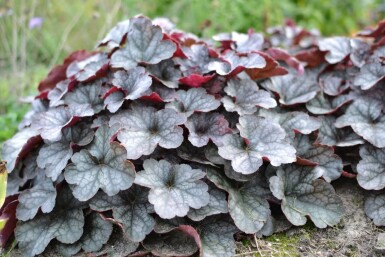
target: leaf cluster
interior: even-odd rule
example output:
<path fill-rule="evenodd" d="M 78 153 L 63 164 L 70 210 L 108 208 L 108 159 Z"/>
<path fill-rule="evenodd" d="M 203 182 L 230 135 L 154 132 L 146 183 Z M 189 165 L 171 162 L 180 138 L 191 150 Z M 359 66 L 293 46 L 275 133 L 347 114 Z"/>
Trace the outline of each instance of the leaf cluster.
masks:
<path fill-rule="evenodd" d="M 216 35 L 211 42 L 179 30 L 167 20 L 153 20 L 140 16 L 119 23 L 98 44 L 94 52 L 79 51 L 72 54 L 52 70 L 39 86 L 40 93 L 32 102 L 32 108 L 21 123 L 19 132 L 3 145 L 3 156 L 8 163 L 7 198 L 0 214 L 18 219 L 14 234 L 24 256 L 34 256 L 44 252 L 70 256 L 83 252 L 97 256 L 105 254 L 121 256 L 151 253 L 157 256 L 189 256 L 199 252 L 199 256 L 232 256 L 235 252 L 234 233 L 269 235 L 280 230 L 283 224 L 304 225 L 309 218 L 318 228 L 336 225 L 345 213 L 342 202 L 330 183 L 343 175 L 356 178 L 364 189 L 377 191 L 366 200 L 366 213 L 378 225 L 385 225 L 385 194 L 381 193 L 385 186 L 385 121 L 384 58 L 385 54 L 384 21 L 376 28 L 363 31 L 355 38 L 341 37 L 321 38 L 318 33 L 306 30 L 291 23 L 270 29 L 268 37 L 251 31 L 247 34 L 225 33 Z"/>

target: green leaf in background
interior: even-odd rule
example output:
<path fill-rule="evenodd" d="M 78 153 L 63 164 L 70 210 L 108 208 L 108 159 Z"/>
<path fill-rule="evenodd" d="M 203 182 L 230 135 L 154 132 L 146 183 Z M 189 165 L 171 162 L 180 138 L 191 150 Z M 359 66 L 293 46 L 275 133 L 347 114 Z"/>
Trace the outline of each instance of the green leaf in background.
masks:
<path fill-rule="evenodd" d="M 4 204 L 6 195 L 7 177 L 7 175 L 6 162 L 0 162 L 0 206 L 2 206 Z"/>

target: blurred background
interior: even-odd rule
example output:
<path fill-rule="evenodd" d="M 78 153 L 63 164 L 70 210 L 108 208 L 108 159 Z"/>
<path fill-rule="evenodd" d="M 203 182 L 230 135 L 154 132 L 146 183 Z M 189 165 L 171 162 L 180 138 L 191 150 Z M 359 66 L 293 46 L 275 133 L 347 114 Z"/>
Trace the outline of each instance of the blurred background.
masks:
<path fill-rule="evenodd" d="M 167 17 L 177 24 L 178 28 L 198 35 L 202 37 L 209 37 L 219 32 L 228 32 L 233 31 L 246 32 L 249 27 L 262 32 L 269 27 L 283 24 L 285 18 L 289 18 L 306 28 L 317 28 L 325 35 L 350 35 L 366 26 L 375 24 L 384 17 L 385 9 L 385 0 L 319 0 L 315 1 L 297 0 L 119 0 L 112 1 L 96 0 L 0 0 L 0 143 L 10 137 L 16 132 L 18 124 L 29 106 L 21 104 L 18 98 L 36 93 L 38 82 L 45 77 L 51 67 L 62 62 L 64 57 L 73 51 L 80 49 L 92 50 L 97 42 L 119 21 L 138 14 L 143 14 L 151 18 L 160 17 Z"/>

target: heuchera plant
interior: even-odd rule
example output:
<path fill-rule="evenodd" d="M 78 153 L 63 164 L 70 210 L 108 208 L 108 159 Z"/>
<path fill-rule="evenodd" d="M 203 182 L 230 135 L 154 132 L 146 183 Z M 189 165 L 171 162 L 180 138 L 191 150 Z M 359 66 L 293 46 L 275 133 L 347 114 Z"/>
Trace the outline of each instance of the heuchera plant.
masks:
<path fill-rule="evenodd" d="M 360 186 L 372 192 L 366 201 L 365 211 L 377 226 L 385 225 L 385 85 L 385 22 L 381 22 L 377 28 L 361 31 L 356 38 L 341 37 L 321 38 L 318 33 L 300 28 L 289 22 L 283 26 L 269 29 L 267 36 L 250 31 L 246 34 L 232 32 L 216 35 L 211 42 L 176 29 L 165 19 L 150 20 L 145 17 L 136 17 L 120 23 L 110 31 L 93 52 L 79 51 L 72 54 L 60 65 L 56 66 L 39 85 L 39 94 L 32 102 L 32 108 L 20 125 L 20 131 L 2 147 L 8 170 L 7 197 L 0 211 L 1 217 L 9 220 L 1 232 L 1 242 L 4 246 L 13 232 L 23 255 L 28 257 L 43 253 L 70 256 L 85 252 L 98 256 L 112 253 L 116 256 L 152 254 L 158 256 L 176 256 L 227 257 L 235 254 L 234 234 L 240 233 L 266 236 L 294 225 L 304 225 L 309 218 L 318 228 L 336 225 L 342 218 L 344 209 L 330 182 L 343 176 L 357 179 Z"/>

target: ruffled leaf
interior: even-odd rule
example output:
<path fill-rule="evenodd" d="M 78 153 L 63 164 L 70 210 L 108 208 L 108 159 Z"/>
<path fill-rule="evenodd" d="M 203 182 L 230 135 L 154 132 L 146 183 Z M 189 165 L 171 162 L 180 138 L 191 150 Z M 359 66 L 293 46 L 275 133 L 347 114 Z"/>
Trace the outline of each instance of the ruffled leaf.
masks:
<path fill-rule="evenodd" d="M 361 87 L 362 90 L 367 90 L 375 86 L 376 85 L 385 78 L 385 67 L 380 63 L 374 62 L 376 63 L 368 63 L 363 66 L 358 74 L 355 78 L 354 81 L 354 85 Z"/>
<path fill-rule="evenodd" d="M 318 42 L 318 45 L 321 51 L 326 51 L 328 52 L 325 57 L 325 58 L 329 63 L 333 64 L 337 63 L 341 61 L 352 52 L 351 51 L 350 39 L 349 39 L 345 37 L 333 37 L 329 38 L 323 39 Z"/>
<path fill-rule="evenodd" d="M 205 89 L 201 88 L 192 88 L 186 91 L 182 90 L 178 90 L 176 99 L 172 102 L 166 104 L 165 108 L 171 108 L 179 112 L 184 114 L 188 117 L 192 115 L 195 112 L 208 112 L 217 109 L 220 105 L 220 101 L 216 100 L 215 97 L 207 93 Z"/>
<path fill-rule="evenodd" d="M 73 194 L 78 199 L 82 201 L 86 201 L 92 198 L 97 192 L 99 188 L 105 192 L 110 196 L 117 194 L 121 190 L 128 189 L 133 183 L 135 176 L 135 168 L 133 164 L 126 159 L 126 151 L 123 146 L 116 142 L 111 142 L 111 137 L 116 132 L 106 126 L 101 126 L 97 131 L 93 142 L 88 149 L 84 149 L 72 156 L 71 160 L 73 164 L 68 166 L 64 173 L 65 178 L 68 183 L 72 185 Z"/>
<path fill-rule="evenodd" d="M 199 209 L 190 209 L 187 215 L 191 220 L 196 221 L 200 221 L 204 219 L 208 216 L 209 216 L 222 213 L 227 213 L 228 211 L 228 207 L 225 193 L 222 191 L 215 188 L 210 188 L 209 190 L 209 194 L 210 196 L 208 205 L 205 206 Z"/>
<path fill-rule="evenodd" d="M 40 208 L 43 213 L 49 213 L 54 209 L 56 196 L 57 195 L 55 187 L 53 185 L 52 181 L 44 176 L 40 176 L 38 181 L 36 185 L 29 189 L 22 191 L 18 198 L 19 202 L 16 212 L 16 216 L 18 220 L 26 221 L 34 218 Z"/>
<path fill-rule="evenodd" d="M 55 181 L 67 165 L 68 161 L 73 155 L 73 146 L 84 146 L 90 143 L 94 136 L 94 132 L 83 123 L 79 125 L 68 128 L 63 129 L 63 138 L 56 142 L 50 143 L 52 142 L 47 141 L 45 145 L 40 149 L 39 154 L 36 160 L 38 166 L 45 171 L 46 175 Z"/>
<path fill-rule="evenodd" d="M 111 57 L 111 66 L 115 68 L 123 68 L 127 70 L 136 66 L 140 63 L 156 64 L 163 60 L 170 58 L 176 50 L 176 45 L 172 42 L 168 40 L 162 40 L 163 36 L 162 31 L 158 26 L 154 26 L 148 18 L 142 17 L 137 17 L 130 20 L 126 43 L 124 47 L 114 52 Z"/>
<path fill-rule="evenodd" d="M 234 75 L 246 69 L 261 69 L 266 66 L 266 62 L 264 58 L 259 54 L 254 52 L 245 54 L 238 54 L 233 51 L 227 51 L 224 55 L 220 57 L 220 60 L 213 61 L 208 64 L 208 68 L 210 71 L 214 71 L 218 74 L 223 76 L 230 75 Z"/>
<path fill-rule="evenodd" d="M 385 148 L 376 148 L 369 145 L 365 145 L 360 148 L 360 155 L 361 159 L 357 166 L 357 170 L 358 174 L 357 176 L 357 180 L 361 187 L 367 190 L 379 190 L 385 188 Z"/>
<path fill-rule="evenodd" d="M 231 160 L 234 170 L 243 174 L 250 174 L 256 172 L 263 162 L 261 158 L 266 157 L 273 166 L 279 166 L 284 163 L 290 163 L 294 162 L 296 158 L 295 155 L 296 150 L 289 143 L 286 139 L 286 134 L 282 127 L 273 121 L 265 118 L 247 115 L 240 117 L 239 122 L 237 126 L 240 132 L 240 136 L 235 134 L 226 136 L 224 140 L 223 145 L 218 147 L 218 151 L 219 155 L 228 160 Z"/>
<path fill-rule="evenodd" d="M 332 186 L 319 178 L 323 174 L 318 170 L 313 170 L 307 166 L 288 165 L 280 167 L 277 171 L 277 175 L 270 178 L 270 188 L 276 198 L 282 200 L 281 207 L 285 215 L 291 223 L 297 226 L 304 225 L 307 221 L 306 216 L 309 216 L 317 227 L 322 228 L 335 225 L 341 220 L 344 210 L 341 199 L 336 194 Z"/>
<path fill-rule="evenodd" d="M 224 96 L 221 100 L 224 106 L 227 111 L 232 112 L 236 111 L 239 115 L 252 114 L 257 111 L 257 107 L 267 108 L 273 108 L 277 106 L 275 99 L 273 99 L 267 91 L 261 90 L 258 89 L 258 85 L 253 81 L 248 79 L 237 80 L 233 79 L 233 80 L 228 81 L 227 85 L 224 90 L 228 96 Z"/>
<path fill-rule="evenodd" d="M 365 198 L 365 204 L 364 206 L 366 215 L 371 219 L 373 219 L 374 224 L 377 226 L 384 226 L 385 224 L 385 196 L 381 190 L 379 193 L 375 193 L 371 194 Z"/>
<path fill-rule="evenodd" d="M 135 183 L 146 187 L 151 188 L 148 199 L 155 207 L 155 211 L 161 218 L 168 219 L 174 218 L 176 216 L 182 217 L 187 215 L 190 207 L 197 209 L 207 205 L 209 201 L 208 185 L 199 180 L 206 175 L 200 170 L 198 169 L 193 169 L 188 165 L 184 164 L 178 165 L 174 165 L 164 160 L 157 161 L 153 159 L 148 159 L 143 162 L 144 171 L 138 173 L 136 178 Z"/>
<path fill-rule="evenodd" d="M 237 186 L 223 174 L 213 169 L 207 169 L 207 178 L 214 183 L 218 187 L 228 192 L 229 194 L 228 204 L 229 208 L 229 212 L 237 227 L 244 232 L 250 234 L 255 233 L 262 228 L 270 215 L 269 203 L 266 200 L 266 195 L 270 194 L 266 181 L 262 180 L 262 176 L 256 176 L 244 184 L 240 187 Z"/>
<path fill-rule="evenodd" d="M 264 87 L 279 94 L 280 99 L 279 100 L 280 103 L 286 105 L 292 105 L 300 103 L 305 103 L 309 101 L 315 97 L 320 88 L 317 83 L 316 77 L 313 70 L 312 72 L 307 71 L 304 75 L 300 76 L 292 73 L 282 76 L 278 76 L 270 78 L 270 80 L 263 83 Z"/>
<path fill-rule="evenodd" d="M 86 206 L 75 199 L 68 188 L 63 188 L 56 201 L 56 205 L 52 213 L 48 214 L 41 214 L 31 220 L 24 222 L 19 222 L 15 231 L 15 236 L 18 242 L 19 248 L 25 256 L 34 256 L 43 252 L 51 240 L 56 238 L 60 242 L 68 244 L 73 244 L 82 237 L 84 222 L 83 210 Z"/>
<path fill-rule="evenodd" d="M 112 117 L 110 121 L 110 125 L 118 123 L 124 128 L 118 133 L 118 138 L 127 151 L 127 159 L 137 159 L 143 155 L 148 155 L 152 153 L 158 145 L 167 149 L 177 148 L 183 143 L 183 129 L 178 126 L 186 121 L 186 117 L 183 115 L 178 113 L 171 109 L 165 109 L 158 111 L 152 107 L 132 106 L 132 110 L 124 111 Z"/>
<path fill-rule="evenodd" d="M 329 116 L 325 116 L 321 118 L 321 126 L 318 132 L 317 142 L 320 144 L 330 146 L 346 147 L 353 146 L 359 144 L 363 144 L 364 140 L 354 133 L 351 128 L 337 128 L 334 126 L 336 118 Z"/>
<path fill-rule="evenodd" d="M 189 134 L 188 139 L 193 146 L 200 147 L 207 145 L 210 140 L 217 145 L 221 145 L 223 141 L 224 135 L 230 132 L 229 124 L 223 115 L 216 113 L 201 113 L 197 114 L 194 114 L 188 118 L 185 124 L 186 128 L 189 130 Z"/>
<path fill-rule="evenodd" d="M 134 242 L 141 242 L 145 237 L 148 234 L 152 231 L 155 224 L 154 219 L 149 214 L 152 210 L 151 206 L 148 202 L 148 191 L 138 186 L 134 186 L 129 189 L 121 192 L 113 196 L 109 196 L 99 192 L 91 201 L 90 205 L 93 210 L 102 211 L 112 210 L 113 214 L 114 220 L 122 224 L 124 231 L 128 238 L 130 240 Z"/>
<path fill-rule="evenodd" d="M 338 179 L 343 171 L 343 164 L 342 160 L 339 156 L 335 154 L 333 148 L 325 146 L 322 146 L 311 144 L 308 136 L 304 135 L 298 135 L 295 139 L 296 148 L 297 152 L 297 156 L 303 160 L 306 160 L 317 165 L 313 169 L 321 173 L 323 178 L 328 182 Z"/>
<path fill-rule="evenodd" d="M 40 136 L 38 131 L 32 128 L 25 128 L 17 133 L 10 139 L 5 142 L 2 148 L 2 157 L 7 163 L 6 167 L 7 167 L 8 172 L 11 172 L 15 167 L 21 158 L 26 155 L 26 154 L 31 148 L 35 146 L 35 144 L 41 140 Z"/>
<path fill-rule="evenodd" d="M 195 242 L 193 237 L 179 230 L 173 230 L 165 234 L 154 234 L 146 238 L 146 239 L 143 243 L 144 248 L 150 251 L 153 255 L 158 256 L 168 256 L 172 257 L 185 256 L 189 256 L 197 252 L 198 248 Z"/>
<path fill-rule="evenodd" d="M 379 148 L 385 147 L 385 116 L 383 116 L 381 111 L 383 107 L 383 103 L 374 99 L 360 98 L 352 103 L 347 109 L 345 113 L 337 119 L 335 125 L 337 128 L 341 128 L 351 126 L 354 131 L 355 132 L 369 142 L 375 146 Z"/>

